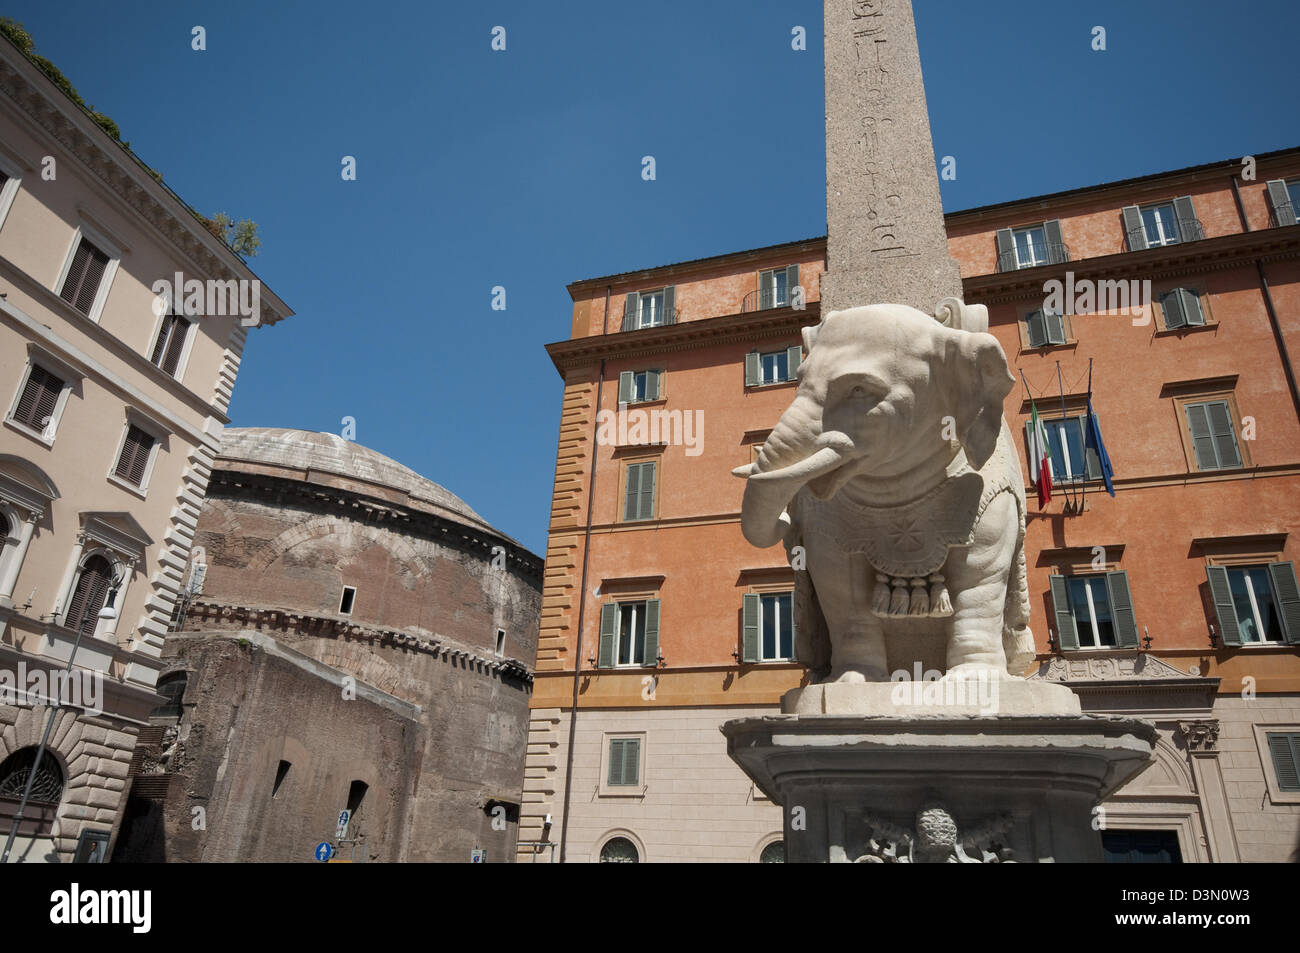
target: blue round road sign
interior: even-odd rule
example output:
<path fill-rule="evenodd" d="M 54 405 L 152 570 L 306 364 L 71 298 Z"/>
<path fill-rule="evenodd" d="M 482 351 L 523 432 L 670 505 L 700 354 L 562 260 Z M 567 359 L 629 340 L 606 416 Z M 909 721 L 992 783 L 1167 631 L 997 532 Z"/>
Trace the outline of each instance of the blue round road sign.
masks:
<path fill-rule="evenodd" d="M 316 846 L 314 852 L 315 860 L 323 862 L 328 861 L 331 857 L 334 851 L 332 845 L 328 842 L 322 842 Z"/>

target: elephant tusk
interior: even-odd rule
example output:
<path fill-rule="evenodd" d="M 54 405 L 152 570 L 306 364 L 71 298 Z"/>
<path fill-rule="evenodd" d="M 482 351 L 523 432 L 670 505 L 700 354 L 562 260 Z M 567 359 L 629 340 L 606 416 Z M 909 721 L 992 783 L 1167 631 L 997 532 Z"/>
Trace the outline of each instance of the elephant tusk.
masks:
<path fill-rule="evenodd" d="M 733 475 L 742 478 L 746 478 L 756 471 L 756 464 L 750 463 L 735 468 L 731 471 Z"/>
<path fill-rule="evenodd" d="M 844 461 L 841 453 L 833 447 L 826 446 L 805 459 L 782 469 L 751 474 L 748 479 L 757 483 L 780 483 L 791 481 L 805 483 L 838 467 Z"/>

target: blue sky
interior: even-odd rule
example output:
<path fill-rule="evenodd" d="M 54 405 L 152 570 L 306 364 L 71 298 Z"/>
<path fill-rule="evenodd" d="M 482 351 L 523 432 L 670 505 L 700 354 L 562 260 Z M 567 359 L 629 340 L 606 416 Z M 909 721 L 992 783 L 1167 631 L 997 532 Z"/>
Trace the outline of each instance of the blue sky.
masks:
<path fill-rule="evenodd" d="M 251 265 L 298 315 L 251 335 L 231 409 L 232 424 L 340 431 L 345 415 L 357 419 L 357 441 L 395 458 L 460 495 L 501 530 L 544 553 L 562 385 L 542 346 L 568 336 L 573 280 L 825 234 L 821 3 L 807 0 L 673 0 L 651 4 L 588 2 L 343 3 L 12 0 L 0 12 L 21 21 L 89 103 L 114 118 L 134 150 L 195 208 L 258 221 L 264 249 Z M 949 211 L 1298 145 L 1300 4 L 1286 0 L 1231 6 L 1209 0 L 914 2 L 936 153 L 956 156 L 958 178 L 941 186 Z M 207 52 L 190 50 L 191 27 L 206 27 Z M 657 181 L 641 180 L 641 156 L 656 156 Z M 341 181 L 340 160 L 357 158 L 357 181 Z M 807 27 L 808 50 L 790 49 L 795 25 Z M 489 49 L 495 25 L 506 27 L 506 52 Z M 1107 29 L 1107 51 L 1089 48 L 1096 24 Z M 495 285 L 506 287 L 506 311 L 490 309 Z"/>

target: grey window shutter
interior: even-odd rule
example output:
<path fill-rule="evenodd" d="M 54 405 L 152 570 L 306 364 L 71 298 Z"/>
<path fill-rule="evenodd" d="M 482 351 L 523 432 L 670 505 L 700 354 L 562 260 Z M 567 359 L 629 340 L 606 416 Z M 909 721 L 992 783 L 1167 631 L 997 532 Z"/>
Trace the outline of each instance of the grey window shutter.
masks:
<path fill-rule="evenodd" d="M 623 404 L 631 403 L 634 381 L 634 373 L 631 371 L 622 371 L 619 376 L 618 399 L 618 403 Z"/>
<path fill-rule="evenodd" d="M 1165 293 L 1161 297 L 1161 303 L 1167 329 L 1175 329 L 1184 327 L 1187 322 L 1181 293 L 1181 289 L 1175 289 Z"/>
<path fill-rule="evenodd" d="M 1049 264 L 1060 264 L 1069 260 L 1065 248 L 1060 220 L 1051 220 L 1044 223 L 1044 230 L 1047 247 L 1047 259 Z"/>
<path fill-rule="evenodd" d="M 1011 228 L 1003 228 L 996 231 L 996 242 L 998 258 L 998 265 L 997 270 L 1001 272 L 1015 270 L 1017 265 L 1014 236 Z"/>
<path fill-rule="evenodd" d="M 1280 179 L 1267 181 L 1267 190 L 1277 226 L 1284 226 L 1297 224 L 1298 218 L 1297 214 L 1298 210 L 1293 206 L 1285 181 Z"/>
<path fill-rule="evenodd" d="M 653 462 L 641 464 L 642 471 L 640 492 L 639 519 L 651 519 L 654 515 L 654 498 L 657 463 Z"/>
<path fill-rule="evenodd" d="M 645 651 L 643 664 L 649 667 L 657 667 L 660 650 L 660 599 L 648 599 L 645 604 Z"/>
<path fill-rule="evenodd" d="M 1185 408 L 1195 453 L 1197 470 L 1215 469 L 1218 465 L 1215 454 L 1206 404 L 1188 404 Z"/>
<path fill-rule="evenodd" d="M 1219 466 L 1224 468 L 1240 466 L 1242 461 L 1238 450 L 1228 402 L 1224 401 L 1215 401 L 1207 404 L 1207 415 L 1211 432 L 1217 455 Z"/>
<path fill-rule="evenodd" d="M 626 476 L 625 505 L 625 520 L 639 520 L 639 505 L 642 464 L 631 464 L 627 467 Z"/>
<path fill-rule="evenodd" d="M 1267 736 L 1271 758 L 1273 762 L 1279 790 L 1286 792 L 1300 792 L 1300 734 L 1280 733 L 1267 732 Z"/>
<path fill-rule="evenodd" d="M 799 284 L 799 264 L 794 264 L 787 267 L 786 272 L 786 299 L 785 303 L 788 307 L 793 301 L 795 287 Z"/>
<path fill-rule="evenodd" d="M 1113 623 L 1115 628 L 1117 645 L 1122 648 L 1137 648 L 1139 640 L 1138 632 L 1128 579 L 1126 571 L 1114 571 L 1106 573 L 1106 582 L 1110 600 Z"/>
<path fill-rule="evenodd" d="M 1102 478 L 1099 454 L 1096 450 L 1086 445 L 1087 431 L 1087 414 L 1085 413 L 1078 418 L 1082 442 L 1084 443 L 1085 459 L 1085 478 L 1089 480 L 1098 480 Z"/>
<path fill-rule="evenodd" d="M 1200 240 L 1204 237 L 1203 228 L 1197 220 L 1193 201 L 1190 196 L 1182 196 L 1174 199 L 1173 203 L 1175 214 L 1178 224 L 1179 240 L 1184 242 Z"/>
<path fill-rule="evenodd" d="M 1070 607 L 1066 577 L 1059 575 L 1053 575 L 1049 577 L 1056 621 L 1058 646 L 1062 650 L 1078 649 L 1079 645 L 1076 624 Z"/>
<path fill-rule="evenodd" d="M 626 298 L 625 303 L 624 318 L 621 330 L 625 331 L 634 330 L 637 326 L 640 298 L 639 293 L 629 293 Z"/>
<path fill-rule="evenodd" d="M 1052 312 L 1044 312 L 1044 321 L 1046 330 L 1047 342 L 1053 344 L 1065 344 L 1065 335 L 1062 315 Z"/>
<path fill-rule="evenodd" d="M 640 785 L 639 769 L 640 765 L 640 739 L 625 739 L 623 749 L 623 769 L 622 784 L 636 786 Z"/>
<path fill-rule="evenodd" d="M 795 380 L 797 371 L 802 359 L 802 345 L 795 345 L 787 348 L 787 380 Z"/>
<path fill-rule="evenodd" d="M 1047 342 L 1044 311 L 1035 311 L 1025 315 L 1028 328 L 1029 345 L 1031 348 L 1044 346 Z"/>
<path fill-rule="evenodd" d="M 756 386 L 759 384 L 761 379 L 760 364 L 760 354 L 756 351 L 745 354 L 745 387 Z"/>
<path fill-rule="evenodd" d="M 669 286 L 664 289 L 663 296 L 664 318 L 663 324 L 668 325 L 676 324 L 675 298 L 675 286 Z"/>
<path fill-rule="evenodd" d="M 614 646 L 617 632 L 619 611 L 617 603 L 607 603 L 601 606 L 597 668 L 609 668 L 614 666 Z"/>
<path fill-rule="evenodd" d="M 1220 566 L 1207 566 L 1206 570 L 1212 598 L 1218 620 L 1219 634 L 1224 645 L 1233 646 L 1241 645 L 1241 636 L 1231 592 L 1227 569 Z"/>
<path fill-rule="evenodd" d="M 1300 591 L 1293 563 L 1289 561 L 1271 563 L 1268 568 L 1278 606 L 1278 614 L 1285 641 L 1291 644 L 1300 644 Z"/>
<path fill-rule="evenodd" d="M 647 377 L 646 400 L 651 401 L 658 400 L 660 396 L 661 381 L 663 374 L 663 370 L 650 370 L 646 372 Z"/>
<path fill-rule="evenodd" d="M 742 662 L 759 662 L 759 630 L 761 611 L 761 597 L 757 594 L 748 593 L 743 595 L 742 604 Z"/>
<path fill-rule="evenodd" d="M 1122 214 L 1128 247 L 1130 251 L 1144 250 L 1148 247 L 1144 225 L 1140 210 L 1137 205 L 1127 206 L 1122 209 Z"/>
<path fill-rule="evenodd" d="M 624 784 L 624 770 L 626 739 L 615 739 L 610 741 L 609 748 L 609 761 L 607 777 L 607 783 L 612 786 Z"/>
<path fill-rule="evenodd" d="M 1205 318 L 1200 293 L 1190 289 L 1180 289 L 1180 295 L 1186 323 L 1192 326 L 1204 326 Z"/>

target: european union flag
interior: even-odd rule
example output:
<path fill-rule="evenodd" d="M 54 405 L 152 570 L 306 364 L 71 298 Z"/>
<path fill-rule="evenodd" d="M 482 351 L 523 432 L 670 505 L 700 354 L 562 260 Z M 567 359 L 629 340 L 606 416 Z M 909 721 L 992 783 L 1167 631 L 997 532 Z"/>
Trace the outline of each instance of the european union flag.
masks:
<path fill-rule="evenodd" d="M 1113 471 L 1101 434 L 1098 419 L 1093 411 L 1090 395 L 1087 404 L 1087 417 L 1085 439 L 1085 447 L 1094 451 L 1100 464 L 1101 473 L 1106 491 L 1114 498 L 1115 493 L 1112 481 Z"/>

